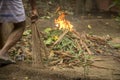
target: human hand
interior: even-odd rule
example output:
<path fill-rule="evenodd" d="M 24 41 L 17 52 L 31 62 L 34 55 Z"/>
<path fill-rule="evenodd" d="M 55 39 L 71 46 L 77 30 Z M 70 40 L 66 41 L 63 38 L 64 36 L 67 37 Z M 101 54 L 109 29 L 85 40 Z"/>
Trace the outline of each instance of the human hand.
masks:
<path fill-rule="evenodd" d="M 37 10 L 32 10 L 31 17 L 31 23 L 35 23 L 38 19 L 38 15 Z"/>

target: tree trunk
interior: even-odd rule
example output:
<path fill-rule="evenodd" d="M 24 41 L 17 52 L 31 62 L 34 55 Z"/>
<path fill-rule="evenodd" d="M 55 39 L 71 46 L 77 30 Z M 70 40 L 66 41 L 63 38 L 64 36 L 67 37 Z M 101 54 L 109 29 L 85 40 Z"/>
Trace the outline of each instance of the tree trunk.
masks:
<path fill-rule="evenodd" d="M 76 0 L 76 7 L 75 14 L 78 15 L 80 13 L 84 15 L 86 12 L 91 12 L 98 11 L 98 7 L 97 0 Z"/>
<path fill-rule="evenodd" d="M 75 10 L 76 8 L 75 13 L 77 15 L 79 15 L 79 13 L 84 14 L 85 10 L 85 1 L 87 0 L 76 0 L 76 6 Z"/>

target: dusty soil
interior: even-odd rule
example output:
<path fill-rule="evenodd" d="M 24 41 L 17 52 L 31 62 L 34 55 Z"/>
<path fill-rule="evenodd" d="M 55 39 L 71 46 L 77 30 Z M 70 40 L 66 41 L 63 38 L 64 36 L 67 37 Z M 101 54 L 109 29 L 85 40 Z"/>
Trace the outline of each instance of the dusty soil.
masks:
<path fill-rule="evenodd" d="M 111 53 L 115 54 L 114 56 L 110 55 L 101 55 L 103 54 L 98 55 L 94 55 L 94 63 L 90 66 L 89 67 L 87 71 L 88 71 L 88 74 L 86 78 L 84 74 L 85 71 L 83 67 L 66 68 L 55 66 L 48 66 L 44 69 L 35 68 L 33 67 L 29 64 L 22 62 L 22 63 L 20 62 L 16 64 L 12 65 L 8 65 L 3 67 L 0 67 L 0 80 L 120 80 L 120 49 L 116 49 Z M 80 33 L 84 31 L 87 33 L 93 34 L 101 36 L 105 35 L 109 35 L 113 38 L 113 42 L 116 43 L 120 43 L 120 24 L 113 19 L 96 19 L 98 18 L 92 19 L 81 19 L 81 17 L 76 17 L 78 18 L 72 17 L 70 18 L 68 18 L 72 23 L 73 24 L 75 29 Z M 53 20 L 47 20 L 41 19 L 39 23 L 41 30 L 47 27 L 54 27 Z M 116 55 L 117 57 L 117 58 L 115 57 Z"/>

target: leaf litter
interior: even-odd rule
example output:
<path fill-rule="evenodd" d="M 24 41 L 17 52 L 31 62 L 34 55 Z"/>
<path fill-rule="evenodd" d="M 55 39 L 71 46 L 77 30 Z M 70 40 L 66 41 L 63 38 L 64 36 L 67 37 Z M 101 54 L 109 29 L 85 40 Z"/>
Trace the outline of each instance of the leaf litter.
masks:
<path fill-rule="evenodd" d="M 49 28 L 51 27 L 47 28 L 43 31 L 43 36 L 44 42 L 49 50 L 48 58 L 47 62 L 45 59 L 44 63 L 50 66 L 59 66 L 68 67 L 79 66 L 90 65 L 94 62 L 93 58 L 94 56 L 92 55 L 111 55 L 115 54 L 113 52 L 118 50 L 120 49 L 116 49 L 108 43 L 113 39 L 111 37 L 107 35 L 107 36 L 100 37 L 102 36 L 91 35 L 86 33 L 79 33 L 75 30 L 72 32 L 67 32 L 62 38 L 62 39 L 55 44 L 54 44 L 60 37 L 60 36 L 65 32 L 56 28 Z M 30 30 L 26 30 L 27 34 L 24 34 L 22 39 L 17 43 L 17 45 L 10 50 L 11 55 L 14 59 L 32 63 L 32 59 L 31 41 L 31 34 Z"/>

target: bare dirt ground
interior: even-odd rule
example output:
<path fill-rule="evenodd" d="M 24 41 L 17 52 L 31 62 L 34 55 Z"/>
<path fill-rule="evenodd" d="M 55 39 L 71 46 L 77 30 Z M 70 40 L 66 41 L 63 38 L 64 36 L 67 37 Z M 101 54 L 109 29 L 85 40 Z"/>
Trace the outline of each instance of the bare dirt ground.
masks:
<path fill-rule="evenodd" d="M 84 76 L 85 72 L 83 67 L 66 68 L 54 66 L 51 66 L 44 69 L 34 68 L 29 64 L 27 64 L 22 62 L 13 65 L 9 65 L 4 67 L 0 67 L 0 80 L 120 80 L 120 48 L 118 49 L 116 49 L 111 53 L 115 54 L 115 56 L 110 55 L 101 55 L 103 54 L 98 55 L 94 55 L 94 62 L 88 69 L 88 73 L 87 77 Z M 93 34 L 101 36 L 105 35 L 109 35 L 113 38 L 113 42 L 116 43 L 120 43 L 120 23 L 115 21 L 115 19 L 105 18 L 107 19 L 97 19 L 99 18 L 93 19 L 94 18 L 88 19 L 81 19 L 81 17 L 74 18 L 72 17 L 73 18 L 68 18 L 72 23 L 77 31 L 81 33 L 81 32 L 85 31 L 86 33 Z M 41 28 L 41 30 L 47 27 L 54 27 L 53 20 L 46 20 L 42 19 L 39 24 Z M 116 56 L 117 56 L 117 58 L 115 57 Z"/>

